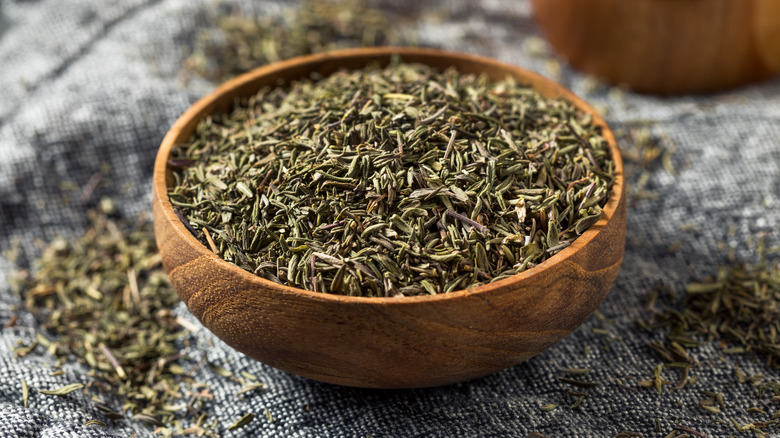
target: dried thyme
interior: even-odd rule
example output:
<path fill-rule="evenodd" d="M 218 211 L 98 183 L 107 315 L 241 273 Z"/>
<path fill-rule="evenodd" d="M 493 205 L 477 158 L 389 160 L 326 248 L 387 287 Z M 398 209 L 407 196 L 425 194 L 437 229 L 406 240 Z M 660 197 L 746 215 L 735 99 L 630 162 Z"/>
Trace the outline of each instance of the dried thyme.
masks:
<path fill-rule="evenodd" d="M 39 346 L 61 361 L 76 361 L 89 369 L 93 405 L 110 419 L 127 418 L 136 423 L 150 425 L 163 430 L 186 422 L 195 423 L 213 396 L 188 375 L 177 341 L 188 333 L 170 310 L 181 301 L 170 286 L 156 248 L 151 222 L 146 218 L 132 224 L 112 220 L 103 212 L 89 211 L 91 226 L 81 238 L 68 240 L 58 237 L 46 247 L 33 272 L 19 275 L 27 310 L 39 316 L 46 334 L 53 335 L 54 341 L 39 333 L 21 356 L 29 354 Z M 38 389 L 39 394 L 64 395 L 86 387 L 79 382 L 48 390 Z M 203 420 L 185 430 L 213 436 L 215 426 L 202 426 Z M 123 403 L 119 409 L 106 402 L 102 394 L 111 399 L 118 397 Z M 23 403 L 28 405 L 28 385 L 22 381 Z M 89 424 L 100 425 L 104 423 L 95 421 Z"/>
<path fill-rule="evenodd" d="M 589 117 L 564 100 L 547 99 L 511 80 L 496 82 L 451 71 L 437 72 L 426 66 L 396 62 L 388 67 L 336 73 L 323 79 L 301 81 L 286 89 L 265 88 L 227 115 L 214 115 L 200 122 L 189 143 L 174 149 L 170 158 L 176 181 L 169 194 L 171 202 L 200 239 L 227 261 L 274 282 L 320 292 L 366 296 L 390 296 L 446 293 L 502 279 L 536 265 L 562 250 L 599 219 L 615 176 L 607 144 Z"/>
<path fill-rule="evenodd" d="M 409 32 L 399 33 L 398 22 L 402 17 L 392 17 L 386 12 L 369 6 L 365 0 L 306 0 L 286 16 L 275 17 L 269 16 L 254 17 L 237 11 L 227 14 L 215 14 L 207 18 L 207 22 L 216 22 L 216 31 L 203 30 L 197 35 L 192 54 L 184 61 L 185 72 L 191 71 L 205 78 L 218 83 L 265 64 L 296 56 L 343 48 L 388 45 L 410 45 L 417 39 Z"/>
<path fill-rule="evenodd" d="M 742 265 L 719 268 L 714 277 L 701 282 L 691 283 L 686 290 L 687 294 L 681 311 L 675 310 L 655 313 L 650 320 L 640 322 L 647 328 L 665 327 L 670 329 L 665 342 L 656 341 L 649 346 L 668 362 L 694 363 L 685 349 L 709 342 L 718 341 L 724 354 L 757 354 L 764 357 L 767 368 L 774 369 L 780 368 L 780 285 L 780 264 L 762 263 L 754 266 Z"/>

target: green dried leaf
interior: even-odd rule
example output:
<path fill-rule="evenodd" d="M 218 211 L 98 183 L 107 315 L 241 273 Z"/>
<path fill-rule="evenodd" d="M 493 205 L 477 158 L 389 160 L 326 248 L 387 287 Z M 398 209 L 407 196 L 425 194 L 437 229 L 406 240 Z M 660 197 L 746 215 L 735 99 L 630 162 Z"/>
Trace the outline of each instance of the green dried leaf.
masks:
<path fill-rule="evenodd" d="M 228 427 L 228 430 L 231 431 L 235 430 L 247 425 L 252 422 L 255 416 L 254 413 L 247 413 L 234 423 Z"/>
<path fill-rule="evenodd" d="M 85 385 L 81 383 L 72 383 L 56 389 L 50 390 L 38 390 L 37 392 L 41 394 L 62 396 L 70 393 L 77 390 L 85 387 Z"/>

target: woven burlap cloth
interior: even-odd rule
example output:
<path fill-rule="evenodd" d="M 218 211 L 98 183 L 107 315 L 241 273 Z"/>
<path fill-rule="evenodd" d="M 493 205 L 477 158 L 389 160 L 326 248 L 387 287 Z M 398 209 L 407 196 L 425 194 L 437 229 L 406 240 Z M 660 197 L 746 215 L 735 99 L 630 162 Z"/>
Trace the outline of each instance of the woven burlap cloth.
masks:
<path fill-rule="evenodd" d="M 780 79 L 717 94 L 664 98 L 631 93 L 605 86 L 566 66 L 544 43 L 527 1 L 512 1 L 387 2 L 377 5 L 406 18 L 397 29 L 414 34 L 421 45 L 482 54 L 541 73 L 563 84 L 598 108 L 615 131 L 622 133 L 621 146 L 627 153 L 648 141 L 660 148 L 663 159 L 628 168 L 630 188 L 626 252 L 619 278 L 598 312 L 571 335 L 531 360 L 484 378 L 440 388 L 384 391 L 339 387 L 300 378 L 247 359 L 203 329 L 191 334 L 181 348 L 196 358 L 202 355 L 234 373 L 249 371 L 267 385 L 267 390 L 236 396 L 239 387 L 201 366 L 195 377 L 209 384 L 215 398 L 208 411 L 226 437 L 526 437 L 532 430 L 551 437 L 611 437 L 625 430 L 646 437 L 664 437 L 678 425 L 710 436 L 758 436 L 754 430 L 740 431 L 734 424 L 765 423 L 779 407 L 769 397 L 757 398 L 758 386 L 734 380 L 737 367 L 748 376 L 763 375 L 765 381 L 780 381 L 780 374 L 749 356 L 723 355 L 716 342 L 693 350 L 701 365 L 691 372 L 700 380 L 677 391 L 640 388 L 637 381 L 651 379 L 659 359 L 646 344 L 664 334 L 638 329 L 633 320 L 645 316 L 644 301 L 652 289 L 664 286 L 681 296 L 688 281 L 713 274 L 718 266 L 737 261 L 755 261 L 757 241 L 763 238 L 768 248 L 780 244 Z M 28 344 L 41 327 L 22 307 L 22 296 L 10 287 L 9 271 L 29 267 L 42 251 L 37 242 L 81 235 L 88 222 L 84 213 L 106 195 L 113 198 L 122 216 L 133 217 L 151 210 L 152 165 L 161 139 L 176 117 L 216 85 L 195 75 L 182 75 L 182 65 L 200 32 L 216 26 L 206 18 L 218 10 L 216 2 L 197 0 L 0 0 L 0 250 L 0 326 L 18 314 L 17 324 L 0 331 L 0 437 L 152 437 L 153 429 L 130 421 L 108 419 L 91 404 L 89 392 L 76 391 L 65 397 L 31 395 L 28 407 L 23 407 L 21 380 L 34 389 L 54 388 L 73 382 L 89 382 L 88 370 L 74 363 L 64 365 L 65 374 L 52 376 L 53 359 L 42 353 L 15 359 L 13 348 Z M 575 409 L 560 370 L 575 367 L 593 369 L 584 378 L 598 383 Z M 297 5 L 283 2 L 235 2 L 245 14 L 282 15 Z M 704 391 L 723 392 L 727 409 L 714 415 L 698 407 Z M 86 201 L 65 194 L 67 187 L 85 187 L 97 172 L 109 172 Z M 225 428 L 249 411 L 258 415 L 248 426 L 229 432 Z M 174 311 L 198 326 L 181 303 Z M 780 437 L 780 429 L 771 426 L 759 430 Z M 108 426 L 83 425 L 96 418 Z M 668 306 L 680 304 L 665 293 Z M 551 403 L 559 406 L 549 411 L 540 408 Z"/>

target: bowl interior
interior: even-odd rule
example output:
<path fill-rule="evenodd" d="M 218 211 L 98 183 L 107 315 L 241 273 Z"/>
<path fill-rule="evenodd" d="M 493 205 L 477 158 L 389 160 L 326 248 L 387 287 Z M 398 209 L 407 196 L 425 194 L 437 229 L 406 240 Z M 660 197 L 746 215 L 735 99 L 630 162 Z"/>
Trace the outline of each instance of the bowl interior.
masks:
<path fill-rule="evenodd" d="M 237 99 L 253 95 L 263 86 L 282 86 L 316 73 L 324 76 L 339 70 L 355 70 L 372 64 L 387 65 L 398 55 L 404 62 L 425 64 L 442 70 L 452 67 L 462 73 L 485 75 L 492 80 L 502 80 L 512 76 L 519 84 L 532 87 L 545 97 L 566 99 L 581 110 L 593 116 L 593 123 L 601 128 L 601 134 L 608 143 L 614 165 L 615 180 L 609 200 L 603 208 L 602 219 L 561 252 L 536 266 L 509 278 L 469 289 L 469 293 L 476 293 L 507 282 L 517 282 L 544 269 L 585 245 L 593 236 L 613 215 L 624 195 L 624 180 L 622 159 L 613 134 L 604 120 L 590 105 L 562 86 L 538 74 L 489 58 L 462 53 L 420 48 L 383 47 L 367 49 L 350 49 L 301 57 L 279 62 L 259 68 L 226 82 L 187 110 L 177 121 L 163 140 L 155 165 L 155 184 L 154 191 L 178 229 L 185 234 L 192 236 L 173 213 L 173 207 L 167 199 L 167 191 L 174 184 L 173 171 L 166 163 L 173 147 L 187 141 L 200 120 L 214 113 L 226 113 L 231 111 Z M 455 291 L 445 294 L 395 298 L 367 297 L 351 297 L 313 292 L 291 287 L 281 286 L 286 290 L 297 293 L 312 294 L 319 298 L 369 300 L 434 300 L 458 296 L 466 291 Z M 269 285 L 280 286 L 263 278 L 251 274 L 227 262 L 222 262 L 235 270 L 237 275 L 248 276 L 253 280 Z M 202 248 L 204 253 L 211 254 L 210 250 L 191 236 L 191 242 Z"/>

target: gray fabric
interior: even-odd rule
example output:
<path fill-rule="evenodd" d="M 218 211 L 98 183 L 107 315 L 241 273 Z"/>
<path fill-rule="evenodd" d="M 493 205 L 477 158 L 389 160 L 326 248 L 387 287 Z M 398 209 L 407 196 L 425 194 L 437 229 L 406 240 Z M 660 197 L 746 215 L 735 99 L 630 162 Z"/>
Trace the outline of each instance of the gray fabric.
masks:
<path fill-rule="evenodd" d="M 412 9 L 420 17 L 412 26 L 424 45 L 484 54 L 551 76 L 605 111 L 606 119 L 615 129 L 648 119 L 654 136 L 679 149 L 672 159 L 678 173 L 672 176 L 660 164 L 651 165 L 648 189 L 660 194 L 659 199 L 633 199 L 629 210 L 626 254 L 618 281 L 599 310 L 603 318 L 592 317 L 569 337 L 532 360 L 484 378 L 440 388 L 398 391 L 365 390 L 333 386 L 303 379 L 246 359 L 203 329 L 192 335 L 184 352 L 220 364 L 233 372 L 250 371 L 268 385 L 267 390 L 236 398 L 238 386 L 215 376 L 207 367 L 199 367 L 195 377 L 213 384 L 212 418 L 218 418 L 225 436 L 354 437 L 480 437 L 526 436 L 530 430 L 557 437 L 613 436 L 623 430 L 664 437 L 676 425 L 687 426 L 714 437 L 740 433 L 735 428 L 712 421 L 735 419 L 741 424 L 767 420 L 778 407 L 767 398 L 756 399 L 756 389 L 748 383 L 731 385 L 737 363 L 747 375 L 764 374 L 766 380 L 780 381 L 780 375 L 748 357 L 722 356 L 712 344 L 693 352 L 705 364 L 694 371 L 700 382 L 677 391 L 627 390 L 614 383 L 615 377 L 636 388 L 636 380 L 650 379 L 658 358 L 645 346 L 654 336 L 636 328 L 632 320 L 642 315 L 643 300 L 653 287 L 666 284 L 681 293 L 689 279 L 714 273 L 716 265 L 726 263 L 727 247 L 733 247 L 739 261 L 755 258 L 747 239 L 765 233 L 768 246 L 780 245 L 780 79 L 710 96 L 664 98 L 615 92 L 564 66 L 559 73 L 528 37 L 539 37 L 528 1 L 435 2 L 383 2 L 386 8 Z M 132 217 L 151 208 L 151 167 L 161 138 L 179 114 L 214 85 L 197 78 L 185 84 L 179 77 L 181 63 L 203 22 L 203 11 L 216 5 L 211 0 L 36 0 L 0 0 L 0 251 L 0 325 L 11 319 L 22 298 L 8 286 L 7 272 L 17 266 L 27 267 L 40 253 L 39 243 L 57 235 L 78 236 L 86 224 L 84 212 L 106 194 L 114 197 L 122 215 Z M 30 341 L 37 329 L 35 319 L 21 311 L 17 326 L 0 331 L 0 435 L 27 437 L 152 437 L 152 430 L 126 421 L 107 420 L 81 392 L 60 398 L 31 394 L 29 408 L 22 407 L 21 379 L 34 388 L 49 388 L 77 381 L 88 382 L 87 370 L 74 364 L 66 365 L 67 374 L 51 377 L 47 356 L 13 357 L 17 340 Z M 564 367 L 590 367 L 588 379 L 602 383 L 591 390 L 579 408 L 568 408 L 574 399 L 563 392 L 568 387 L 557 380 Z M 701 390 L 724 391 L 728 410 L 713 416 L 697 407 Z M 106 163 L 112 171 L 85 204 L 63 181 L 81 189 Z M 245 2 L 244 10 L 280 15 L 291 4 Z M 258 415 L 253 423 L 232 433 L 224 428 L 250 410 Z M 12 262 L 5 252 L 19 242 L 21 256 Z M 91 418 L 107 422 L 108 428 L 82 425 Z M 539 409 L 550 402 L 561 405 L 549 413 Z M 751 406 L 766 410 L 766 415 L 746 413 Z M 177 313 L 197 323 L 180 304 Z M 780 436 L 777 425 L 765 431 Z M 268 422 L 266 410 L 276 419 Z"/>

